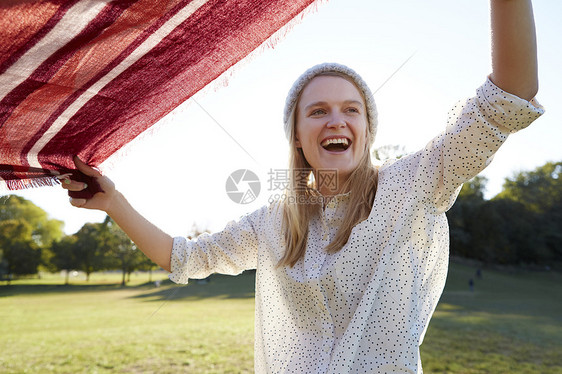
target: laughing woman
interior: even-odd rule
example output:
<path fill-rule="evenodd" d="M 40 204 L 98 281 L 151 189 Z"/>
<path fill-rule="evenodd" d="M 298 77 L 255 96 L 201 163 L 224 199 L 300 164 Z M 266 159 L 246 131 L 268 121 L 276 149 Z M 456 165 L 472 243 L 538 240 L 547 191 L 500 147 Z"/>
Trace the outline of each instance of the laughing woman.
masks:
<path fill-rule="evenodd" d="M 291 185 L 284 201 L 276 202 L 227 225 L 223 231 L 193 240 L 168 236 L 138 214 L 108 178 L 76 159 L 77 169 L 96 178 L 104 191 L 87 200 L 73 199 L 74 206 L 106 211 L 151 259 L 169 271 L 173 282 L 186 283 L 189 278 L 203 278 L 214 272 L 232 274 L 256 268 L 255 371 L 261 373 L 421 373 L 419 347 L 444 286 L 448 263 L 449 234 L 445 213 L 452 205 L 462 184 L 484 169 L 508 135 L 526 127 L 544 111 L 534 98 L 538 88 L 534 22 L 530 0 L 491 0 L 492 18 L 492 72 L 475 96 L 454 108 L 444 132 L 430 141 L 424 149 L 376 168 L 371 164 L 370 153 L 377 127 L 377 114 L 371 91 L 361 77 L 350 68 L 337 64 L 321 64 L 313 67 L 298 78 L 289 93 L 285 107 L 285 132 L 290 144 Z M 68 181 L 63 187 L 76 192 L 84 187 L 79 181 Z M 336 184 L 324 174 L 336 171 Z"/>

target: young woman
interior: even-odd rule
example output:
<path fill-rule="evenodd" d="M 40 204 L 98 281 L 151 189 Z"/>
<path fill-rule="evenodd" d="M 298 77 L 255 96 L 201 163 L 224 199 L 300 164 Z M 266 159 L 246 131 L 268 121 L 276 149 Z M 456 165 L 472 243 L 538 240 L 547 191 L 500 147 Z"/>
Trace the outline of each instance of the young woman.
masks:
<path fill-rule="evenodd" d="M 448 261 L 448 228 L 445 213 L 453 204 L 460 186 L 483 169 L 509 134 L 527 126 L 544 111 L 534 99 L 538 86 L 534 24 L 530 0 L 492 0 L 493 72 L 474 97 L 452 110 L 446 130 L 417 152 L 374 169 L 370 160 L 370 150 L 377 128 L 376 108 L 369 88 L 360 76 L 348 67 L 336 64 L 320 64 L 306 71 L 295 83 L 288 96 L 285 109 L 285 131 L 291 146 L 290 164 L 292 180 L 286 200 L 272 204 L 227 225 L 223 231 L 190 241 L 184 238 L 172 238 L 148 222 L 133 209 L 108 178 L 76 159 L 76 167 L 87 175 L 96 177 L 104 192 L 89 199 L 72 199 L 73 206 L 106 211 L 152 260 L 169 271 L 172 281 L 186 284 L 189 278 L 202 278 L 214 272 L 234 274 L 256 267 L 255 371 L 261 373 L 421 373 L 419 347 L 444 285 Z M 82 183 L 69 180 L 62 184 L 67 190 L 78 191 L 85 187 Z"/>

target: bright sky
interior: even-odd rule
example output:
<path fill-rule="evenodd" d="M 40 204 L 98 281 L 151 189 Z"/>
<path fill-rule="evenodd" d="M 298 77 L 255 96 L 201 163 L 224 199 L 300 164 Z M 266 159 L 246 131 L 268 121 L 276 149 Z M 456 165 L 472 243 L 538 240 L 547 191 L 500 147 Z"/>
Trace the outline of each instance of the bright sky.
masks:
<path fill-rule="evenodd" d="M 199 94 L 162 121 L 146 136 L 133 143 L 124 153 L 110 159 L 103 168 L 133 205 L 150 220 L 172 235 L 187 234 L 193 225 L 218 231 L 229 221 L 258 208 L 279 191 L 270 190 L 268 171 L 285 169 L 287 164 L 287 144 L 282 128 L 282 113 L 285 96 L 292 83 L 305 69 L 320 62 L 331 61 L 347 64 L 360 73 L 375 91 L 409 56 L 414 56 L 375 96 L 379 112 L 379 126 L 375 147 L 388 144 L 405 146 L 407 151 L 417 151 L 444 128 L 448 110 L 459 100 L 471 96 L 490 72 L 488 1 L 460 0 L 406 0 L 384 1 L 362 0 L 331 0 L 322 4 L 278 42 L 275 48 L 264 48 L 235 69 L 225 88 L 220 84 Z M 493 162 L 482 174 L 489 179 L 487 197 L 492 197 L 500 191 L 504 179 L 517 172 L 531 170 L 548 161 L 562 161 L 562 104 L 562 73 L 562 47 L 559 40 L 562 35 L 562 1 L 534 0 L 539 48 L 540 88 L 538 98 L 548 112 L 527 129 L 510 137 Z M 102 221 L 104 214 L 71 207 L 63 190 L 58 187 L 18 192 L 47 211 L 51 217 L 65 221 L 65 233 L 75 233 L 87 221 Z M 228 175 L 238 169 L 248 169 L 257 174 L 261 182 L 261 191 L 257 201 L 244 205 L 233 203 L 224 191 Z"/>

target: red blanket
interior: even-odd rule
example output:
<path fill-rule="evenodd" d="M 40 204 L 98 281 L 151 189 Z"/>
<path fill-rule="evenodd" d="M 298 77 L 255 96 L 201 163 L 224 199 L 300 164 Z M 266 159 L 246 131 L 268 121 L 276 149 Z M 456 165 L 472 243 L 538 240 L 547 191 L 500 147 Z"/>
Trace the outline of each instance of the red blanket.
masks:
<path fill-rule="evenodd" d="M 80 0 L 3 0 L 0 4 L 0 183 L 10 190 L 55 183 L 54 174 L 73 172 L 72 156 L 77 155 L 89 165 L 99 165 L 111 155 L 246 56 L 278 30 L 302 12 L 313 0 Z"/>

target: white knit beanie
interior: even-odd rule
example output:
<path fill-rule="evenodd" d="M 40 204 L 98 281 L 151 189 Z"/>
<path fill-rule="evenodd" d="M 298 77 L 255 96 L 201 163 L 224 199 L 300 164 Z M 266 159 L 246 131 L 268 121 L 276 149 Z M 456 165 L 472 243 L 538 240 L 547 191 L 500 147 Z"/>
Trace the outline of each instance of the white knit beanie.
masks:
<path fill-rule="evenodd" d="M 284 114 L 284 128 L 287 139 L 290 140 L 291 128 L 293 125 L 293 118 L 292 114 L 295 108 L 298 99 L 304 87 L 315 77 L 320 74 L 327 72 L 336 72 L 345 75 L 351 79 L 361 91 L 364 97 L 367 109 L 367 117 L 370 128 L 370 135 L 369 144 L 373 143 L 376 134 L 377 126 L 377 110 L 373 95 L 366 82 L 352 69 L 344 65 L 336 63 L 323 63 L 314 66 L 303 73 L 295 82 L 291 88 L 286 99 Z"/>

